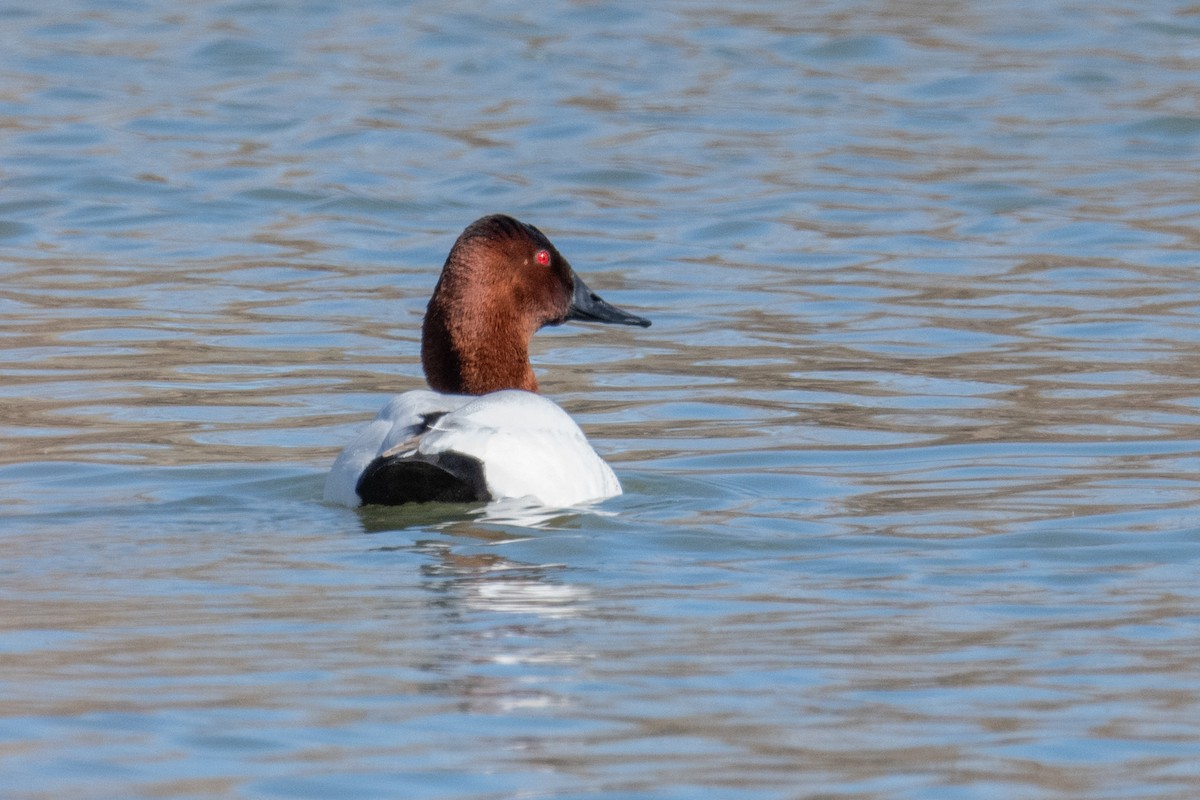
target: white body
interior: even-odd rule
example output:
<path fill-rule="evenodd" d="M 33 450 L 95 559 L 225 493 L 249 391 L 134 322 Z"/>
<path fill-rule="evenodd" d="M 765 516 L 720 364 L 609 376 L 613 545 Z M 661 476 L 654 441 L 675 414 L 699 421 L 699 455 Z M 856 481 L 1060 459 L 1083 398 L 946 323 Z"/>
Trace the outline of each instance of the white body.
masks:
<path fill-rule="evenodd" d="M 594 451 L 575 422 L 558 405 L 537 394 L 519 390 L 504 390 L 481 396 L 447 395 L 425 390 L 415 390 L 394 397 L 337 458 L 325 483 L 324 500 L 352 507 L 362 503 L 355 489 L 364 470 L 374 459 L 401 445 L 426 457 L 451 451 L 478 459 L 483 464 L 486 487 L 493 500 L 527 498 L 545 506 L 566 507 L 622 494 L 620 485 L 611 469 Z M 425 417 L 440 413 L 444 414 L 426 429 Z"/>

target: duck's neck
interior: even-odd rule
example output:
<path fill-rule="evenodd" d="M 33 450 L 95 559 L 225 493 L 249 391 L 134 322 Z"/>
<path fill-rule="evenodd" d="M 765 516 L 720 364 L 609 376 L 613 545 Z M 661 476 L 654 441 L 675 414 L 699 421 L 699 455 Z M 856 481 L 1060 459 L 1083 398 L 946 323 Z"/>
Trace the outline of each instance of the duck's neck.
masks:
<path fill-rule="evenodd" d="M 429 386 L 437 392 L 457 394 L 480 395 L 504 389 L 521 389 L 537 393 L 538 387 L 528 356 L 529 334 L 504 321 L 493 318 L 485 320 L 450 320 L 442 309 L 431 304 L 423 324 L 422 349 L 422 365 Z"/>

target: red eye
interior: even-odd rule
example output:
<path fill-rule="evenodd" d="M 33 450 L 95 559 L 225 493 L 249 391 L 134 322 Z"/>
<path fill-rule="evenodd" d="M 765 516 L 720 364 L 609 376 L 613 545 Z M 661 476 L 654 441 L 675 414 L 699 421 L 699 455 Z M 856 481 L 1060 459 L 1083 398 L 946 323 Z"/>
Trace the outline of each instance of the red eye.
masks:
<path fill-rule="evenodd" d="M 543 249 L 538 251 L 535 255 L 535 259 L 537 263 L 543 266 L 548 266 L 551 261 L 551 257 L 548 251 Z"/>

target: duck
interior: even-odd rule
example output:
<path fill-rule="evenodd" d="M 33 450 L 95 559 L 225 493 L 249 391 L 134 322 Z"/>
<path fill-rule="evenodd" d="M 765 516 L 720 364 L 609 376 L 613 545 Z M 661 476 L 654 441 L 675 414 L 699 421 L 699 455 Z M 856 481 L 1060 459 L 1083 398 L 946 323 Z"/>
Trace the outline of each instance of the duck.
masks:
<path fill-rule="evenodd" d="M 324 486 L 325 501 L 349 507 L 436 502 L 468 503 L 521 500 L 545 507 L 572 508 L 622 494 L 621 485 L 610 467 L 600 458 L 570 415 L 541 394 L 528 354 L 532 338 L 539 329 L 574 321 L 648 327 L 652 322 L 608 303 L 589 288 L 541 230 L 505 214 L 492 214 L 469 224 L 451 247 L 427 307 L 422 326 L 421 362 L 428 389 L 416 389 L 394 396 L 335 459 Z"/>

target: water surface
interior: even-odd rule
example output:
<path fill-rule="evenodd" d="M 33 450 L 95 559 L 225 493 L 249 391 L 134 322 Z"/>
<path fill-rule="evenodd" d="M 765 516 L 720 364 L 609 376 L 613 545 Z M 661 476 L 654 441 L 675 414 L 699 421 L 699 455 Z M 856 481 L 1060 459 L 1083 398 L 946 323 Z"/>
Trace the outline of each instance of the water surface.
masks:
<path fill-rule="evenodd" d="M 1200 779 L 1200 592 L 1195 579 L 1200 539 L 1200 334 L 1199 9 L 1186 3 L 551 3 L 145 3 L 0 4 L 0 765 L 9 797 L 832 798 L 1191 798 Z M 503 210 L 543 228 L 597 292 L 656 323 L 649 330 L 567 326 L 539 334 L 533 356 L 543 390 L 575 416 L 620 476 L 627 492 L 590 510 L 551 512 L 534 521 L 474 507 L 349 511 L 319 501 L 330 460 L 390 394 L 419 386 L 418 324 L 446 251 L 467 222 Z"/>

